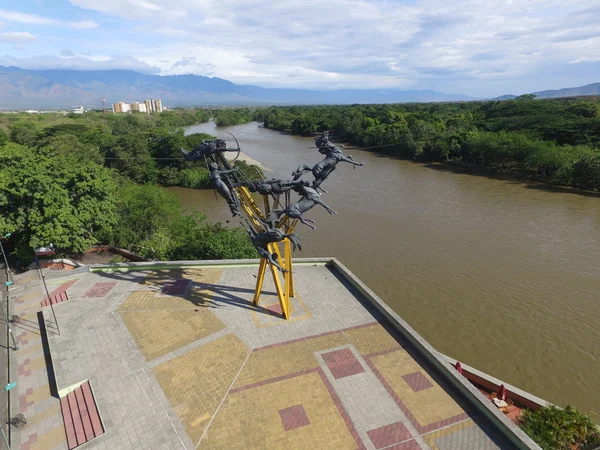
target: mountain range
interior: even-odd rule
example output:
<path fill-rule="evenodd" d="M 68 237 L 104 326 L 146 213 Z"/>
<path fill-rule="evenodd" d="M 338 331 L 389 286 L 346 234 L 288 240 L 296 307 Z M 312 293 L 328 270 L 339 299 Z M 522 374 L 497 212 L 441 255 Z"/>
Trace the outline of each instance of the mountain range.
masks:
<path fill-rule="evenodd" d="M 540 99 L 569 97 L 592 96 L 600 96 L 600 82 L 578 87 L 566 88 L 555 90 L 548 90 L 536 92 L 533 93 L 536 97 Z M 509 100 L 517 98 L 517 96 L 509 94 L 494 98 L 496 100 Z"/>
<path fill-rule="evenodd" d="M 390 103 L 477 100 L 469 96 L 458 94 L 448 94 L 427 90 L 368 89 L 360 90 L 321 90 L 265 88 L 252 85 L 238 85 L 224 79 L 192 75 L 175 75 L 165 76 L 144 74 L 126 70 L 86 71 L 68 70 L 32 70 L 0 66 L 0 110 L 15 109 L 47 109 L 70 108 L 79 105 L 89 108 L 99 108 L 104 97 L 107 105 L 120 101 L 131 102 L 153 98 L 162 100 L 163 105 L 174 106 L 235 105 L 316 104 Z M 600 95 L 600 82 L 580 88 L 563 89 L 559 91 L 545 91 L 535 94 L 540 98 L 574 95 Z M 515 96 L 504 96 L 511 99 Z"/>

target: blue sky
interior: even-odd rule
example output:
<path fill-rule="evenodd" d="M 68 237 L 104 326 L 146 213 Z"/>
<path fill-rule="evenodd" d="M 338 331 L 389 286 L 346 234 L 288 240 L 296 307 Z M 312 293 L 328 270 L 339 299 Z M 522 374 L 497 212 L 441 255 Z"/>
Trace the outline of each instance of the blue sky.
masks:
<path fill-rule="evenodd" d="M 224 78 L 240 84 L 255 84 L 267 87 L 286 87 L 319 89 L 364 88 L 428 89 L 484 97 L 512 93 L 516 94 L 600 82 L 600 3 L 596 0 L 390 0 L 65 0 L 0 0 L 0 65 L 12 65 L 27 68 L 126 69 L 165 75 L 190 73 Z"/>

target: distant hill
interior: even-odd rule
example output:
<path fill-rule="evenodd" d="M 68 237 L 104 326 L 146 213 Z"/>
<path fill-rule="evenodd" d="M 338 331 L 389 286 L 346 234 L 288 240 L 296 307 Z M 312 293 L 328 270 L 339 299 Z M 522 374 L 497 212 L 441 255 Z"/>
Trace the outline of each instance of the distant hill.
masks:
<path fill-rule="evenodd" d="M 533 93 L 537 99 L 557 98 L 568 97 L 595 96 L 600 96 L 600 82 L 578 87 L 566 88 L 555 90 L 548 90 L 536 92 Z M 518 97 L 514 95 L 505 95 L 494 98 L 494 100 L 510 100 Z"/>
<path fill-rule="evenodd" d="M 600 95 L 600 83 L 593 83 L 585 86 L 569 88 L 565 88 L 557 90 L 550 90 L 535 92 L 536 98 L 554 98 L 565 97 L 588 96 L 596 96 Z"/>
<path fill-rule="evenodd" d="M 85 107 L 99 107 L 101 98 L 106 98 L 108 104 L 120 101 L 131 102 L 154 98 L 161 98 L 164 105 L 174 106 L 213 105 L 319 104 L 385 103 L 448 101 L 475 100 L 469 96 L 446 94 L 430 90 L 409 90 L 379 89 L 357 90 L 328 90 L 322 91 L 299 89 L 284 89 L 266 88 L 250 85 L 238 85 L 223 79 L 192 75 L 178 75 L 170 76 L 148 75 L 125 70 L 89 71 L 63 70 L 30 70 L 0 66 L 0 109 L 70 108 L 79 104 Z"/>
<path fill-rule="evenodd" d="M 517 96 L 516 95 L 508 94 L 509 95 L 505 95 L 493 98 L 492 100 L 512 100 L 517 98 Z"/>

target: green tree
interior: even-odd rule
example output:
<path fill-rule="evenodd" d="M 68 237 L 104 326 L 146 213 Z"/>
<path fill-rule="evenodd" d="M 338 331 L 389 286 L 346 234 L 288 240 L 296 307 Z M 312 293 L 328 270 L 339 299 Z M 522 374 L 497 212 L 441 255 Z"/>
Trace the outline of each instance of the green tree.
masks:
<path fill-rule="evenodd" d="M 23 121 L 10 126 L 10 140 L 15 143 L 32 147 L 35 146 L 38 138 L 38 125 L 31 122 L 27 122 Z"/>
<path fill-rule="evenodd" d="M 85 250 L 97 242 L 96 234 L 110 229 L 116 220 L 114 200 L 114 185 L 110 172 L 94 163 L 78 163 L 58 155 L 46 155 L 15 144 L 10 144 L 0 147 L 0 233 L 14 233 L 12 238 L 20 258 L 24 260 L 31 260 L 33 248 L 53 243 L 60 252 Z"/>
<path fill-rule="evenodd" d="M 50 137 L 43 148 L 44 152 L 50 152 L 51 154 L 60 155 L 70 160 L 77 162 L 93 162 L 97 164 L 103 164 L 104 158 L 98 147 L 83 144 L 75 135 L 65 134 L 61 134 L 59 135 Z"/>
<path fill-rule="evenodd" d="M 110 166 L 115 168 L 128 178 L 139 183 L 156 182 L 158 175 L 158 168 L 153 156 L 149 151 L 147 142 L 143 135 L 139 134 L 133 134 L 119 137 L 116 145 L 109 154 L 109 161 Z"/>

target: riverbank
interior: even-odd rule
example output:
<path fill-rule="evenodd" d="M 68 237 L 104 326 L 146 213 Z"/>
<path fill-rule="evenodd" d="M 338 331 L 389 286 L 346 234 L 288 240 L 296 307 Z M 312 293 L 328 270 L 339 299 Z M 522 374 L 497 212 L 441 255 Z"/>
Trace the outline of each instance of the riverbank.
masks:
<path fill-rule="evenodd" d="M 450 161 L 474 167 L 484 167 L 505 172 L 524 174 L 554 184 L 571 186 L 588 190 L 600 190 L 600 102 L 574 99 L 533 100 L 499 101 L 462 103 L 284 107 L 273 107 L 255 112 L 255 119 L 263 122 L 265 127 L 279 131 L 289 131 L 298 135 L 308 135 L 317 130 L 330 129 L 340 138 L 387 155 L 427 161 Z"/>
<path fill-rule="evenodd" d="M 273 170 L 266 167 L 259 161 L 255 159 L 246 153 L 242 152 L 240 152 L 238 159 L 239 160 L 243 161 L 250 165 L 253 165 L 259 167 L 262 171 L 267 172 L 273 172 Z"/>

